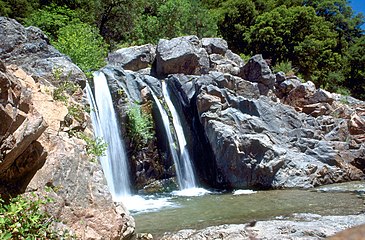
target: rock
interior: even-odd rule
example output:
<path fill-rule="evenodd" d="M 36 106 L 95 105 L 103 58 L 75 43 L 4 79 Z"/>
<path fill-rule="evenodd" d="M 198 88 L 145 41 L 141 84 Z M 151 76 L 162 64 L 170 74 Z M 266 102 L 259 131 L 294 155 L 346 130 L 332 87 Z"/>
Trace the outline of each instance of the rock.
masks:
<path fill-rule="evenodd" d="M 234 53 L 230 50 L 227 50 L 225 54 L 225 57 L 231 61 L 233 61 L 237 66 L 241 68 L 241 67 L 245 66 L 243 65 L 245 64 L 243 59 L 238 55 Z"/>
<path fill-rule="evenodd" d="M 52 46 L 50 45 L 49 40 L 46 35 L 43 34 L 41 30 L 35 27 L 24 27 L 16 21 L 10 18 L 0 17 L 0 60 L 7 64 L 14 64 L 19 66 L 36 80 L 49 85 L 49 82 L 56 83 L 66 80 L 76 82 L 81 86 L 85 86 L 86 78 L 83 72 L 76 65 L 72 63 L 68 57 L 62 54 Z M 58 72 L 59 77 L 55 77 L 55 72 Z"/>
<path fill-rule="evenodd" d="M 322 239 L 328 237 L 333 240 L 338 239 L 350 239 L 349 237 L 356 236 L 360 238 L 350 238 L 353 239 L 361 239 L 363 227 L 347 230 L 333 237 L 329 237 L 332 235 L 351 226 L 355 226 L 361 224 L 365 221 L 363 214 L 346 216 L 323 216 L 312 214 L 296 214 L 289 220 L 282 220 L 260 221 L 244 224 L 234 224 L 214 226 L 199 230 L 191 229 L 181 230 L 176 233 L 167 233 L 160 239 L 165 240 L 179 240 L 188 239 L 192 240 L 209 239 L 228 239 L 232 240 L 257 239 L 300 239 L 304 240 L 313 239 Z"/>
<path fill-rule="evenodd" d="M 0 134 L 1 138 L 0 145 L 0 180 L 1 184 L 0 191 L 0 195 L 7 197 L 10 195 L 16 195 L 24 192 L 29 182 L 37 171 L 42 167 L 46 159 L 47 153 L 39 142 L 39 138 L 46 129 L 47 125 L 43 117 L 36 109 L 33 105 L 31 90 L 27 88 L 26 84 L 16 77 L 14 73 L 2 67 L 0 74 L 1 104 L 0 106 L 1 120 Z"/>
<path fill-rule="evenodd" d="M 360 240 L 365 236 L 365 225 L 363 224 L 358 226 L 357 226 L 347 229 L 335 234 L 335 235 L 328 238 L 326 239 L 331 240 L 343 240 L 347 239 Z"/>
<path fill-rule="evenodd" d="M 113 53 L 109 53 L 108 58 L 108 62 L 113 65 L 119 66 L 126 70 L 138 71 L 139 70 L 144 69 L 152 65 L 155 59 L 156 53 L 155 47 L 151 44 L 146 44 L 146 45 L 130 47 L 126 48 L 119 49 Z"/>
<path fill-rule="evenodd" d="M 309 187 L 329 183 L 344 181 L 351 179 L 360 179 L 363 175 L 359 169 L 353 168 L 349 169 L 342 167 L 340 153 L 348 152 L 346 159 L 352 161 L 359 157 L 347 150 L 349 146 L 344 137 L 339 140 L 344 142 L 340 146 L 336 141 L 331 142 L 322 137 L 328 132 L 336 131 L 338 136 L 339 128 L 330 128 L 326 130 L 322 118 L 316 119 L 298 113 L 291 108 L 279 103 L 274 103 L 265 97 L 255 98 L 245 98 L 239 94 L 245 93 L 235 86 L 234 91 L 229 91 L 231 84 L 226 83 L 219 77 L 213 78 L 208 75 L 199 77 L 196 83 L 196 89 L 195 94 L 197 113 L 214 156 L 204 167 L 197 163 L 200 172 L 210 172 L 215 171 L 215 184 L 227 188 L 268 187 Z M 310 107 L 316 110 L 317 106 L 307 105 L 308 111 L 314 114 Z M 318 167 L 315 171 L 310 170 L 312 163 Z M 214 166 L 214 169 L 203 170 L 209 166 Z M 333 126 L 338 126 L 338 123 L 333 123 Z M 212 176 L 205 176 L 207 179 Z"/>
<path fill-rule="evenodd" d="M 251 57 L 247 64 L 244 65 L 241 69 L 239 76 L 244 79 L 253 82 L 261 83 L 262 84 L 268 89 L 272 89 L 275 83 L 276 78 L 274 74 L 273 75 L 267 63 L 262 57 L 262 55 L 256 55 L 252 57 Z M 265 90 L 260 90 L 261 93 L 265 92 Z"/>
<path fill-rule="evenodd" d="M 169 74 L 181 73 L 189 75 L 194 74 L 200 74 L 206 71 L 209 67 L 208 59 L 208 55 L 206 51 L 201 48 L 199 39 L 195 36 L 189 36 L 183 37 L 174 38 L 170 40 L 160 40 L 157 46 L 156 54 L 155 69 L 155 73 L 158 78 L 166 77 Z"/>
<path fill-rule="evenodd" d="M 227 52 L 228 48 L 228 44 L 227 43 L 224 39 L 220 38 L 203 38 L 201 39 L 202 47 L 205 48 L 208 54 L 218 54 L 223 55 Z"/>

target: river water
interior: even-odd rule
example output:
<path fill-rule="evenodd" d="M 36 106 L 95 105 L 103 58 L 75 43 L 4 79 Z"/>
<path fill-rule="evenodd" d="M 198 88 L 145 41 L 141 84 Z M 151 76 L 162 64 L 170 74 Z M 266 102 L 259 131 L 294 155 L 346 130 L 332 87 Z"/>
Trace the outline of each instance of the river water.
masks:
<path fill-rule="evenodd" d="M 149 212 L 139 212 L 132 213 L 136 222 L 136 233 L 150 233 L 157 238 L 165 232 L 172 232 L 187 228 L 200 229 L 213 225 L 246 223 L 255 220 L 268 220 L 277 218 L 290 217 L 294 213 L 311 213 L 325 215 L 343 215 L 356 214 L 364 209 L 364 204 L 360 194 L 353 191 L 339 191 L 337 187 L 335 192 L 327 189 L 324 193 L 322 190 L 281 190 L 259 191 L 252 194 L 234 195 L 231 193 L 213 193 L 195 197 L 185 197 L 170 195 L 165 195 L 169 200 L 170 205 L 161 208 L 157 211 Z M 363 189 L 365 190 L 365 185 L 361 183 Z"/>

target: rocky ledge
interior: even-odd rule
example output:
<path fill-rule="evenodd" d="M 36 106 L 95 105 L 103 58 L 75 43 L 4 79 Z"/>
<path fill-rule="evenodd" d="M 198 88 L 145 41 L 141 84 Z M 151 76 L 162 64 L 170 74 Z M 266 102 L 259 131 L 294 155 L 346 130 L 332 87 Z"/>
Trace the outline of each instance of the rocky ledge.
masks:
<path fill-rule="evenodd" d="M 246 224 L 237 224 L 216 226 L 210 227 L 200 230 L 186 229 L 173 234 L 167 232 L 160 240 L 182 240 L 186 239 L 193 240 L 214 239 L 233 240 L 279 239 L 284 240 L 315 240 L 330 237 L 329 239 L 350 239 L 347 237 L 351 236 L 358 237 L 353 239 L 361 239 L 362 228 L 352 230 L 348 230 L 344 233 L 340 233 L 336 236 L 333 235 L 345 229 L 364 223 L 365 219 L 365 214 L 342 216 L 324 216 L 312 214 L 294 214 L 290 220 L 283 219 L 279 220 L 263 221 L 253 222 Z"/>
<path fill-rule="evenodd" d="M 143 104 L 154 101 L 150 93 L 157 95 L 163 101 L 160 81 L 165 81 L 169 89 L 172 101 L 179 112 L 196 172 L 201 182 L 208 186 L 224 189 L 237 188 L 286 188 L 295 187 L 308 188 L 320 185 L 363 179 L 365 167 L 365 103 L 353 98 L 332 93 L 316 87 L 312 82 L 303 82 L 298 77 L 280 72 L 274 74 L 265 60 L 261 55 L 255 55 L 246 62 L 229 50 L 225 40 L 217 38 L 199 38 L 195 36 L 187 36 L 166 40 L 161 40 L 154 49 L 151 45 L 121 49 L 109 55 L 109 65 L 102 69 L 108 80 L 114 99 L 114 103 L 123 122 L 129 102 Z M 134 174 L 142 187 L 151 180 L 174 176 L 169 169 L 171 162 L 168 157 L 168 152 L 163 145 L 167 141 L 161 134 L 161 120 L 155 107 L 153 113 L 161 157 L 165 166 L 156 165 L 156 161 L 145 159 L 142 167 L 137 166 Z M 132 166 L 137 164 L 132 161 Z"/>
<path fill-rule="evenodd" d="M 100 164 L 87 154 L 87 143 L 72 132 L 77 132 L 92 137 L 89 115 L 84 108 L 83 92 L 80 88 L 71 94 L 64 92 L 66 98 L 62 101 L 55 99 L 55 93 L 57 89 L 54 85 L 66 80 L 80 84 L 85 83 L 87 77 L 67 57 L 61 54 L 48 43 L 46 36 L 38 29 L 33 27 L 25 28 L 15 21 L 7 18 L 0 17 L 0 88 L 1 92 L 0 105 L 0 194 L 2 198 L 24 194 L 34 193 L 41 197 L 49 196 L 54 201 L 45 206 L 45 210 L 55 219 L 61 221 L 54 226 L 61 231 L 66 230 L 80 239 L 127 239 L 133 236 L 135 224 L 133 219 L 122 205 L 115 206 L 110 195 Z M 61 74 L 57 78 L 54 73 L 59 70 Z"/>

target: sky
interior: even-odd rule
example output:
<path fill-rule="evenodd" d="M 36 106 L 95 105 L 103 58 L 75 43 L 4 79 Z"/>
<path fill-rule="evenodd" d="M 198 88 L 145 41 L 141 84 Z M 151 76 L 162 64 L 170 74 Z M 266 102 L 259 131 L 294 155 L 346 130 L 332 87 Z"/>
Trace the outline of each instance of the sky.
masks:
<path fill-rule="evenodd" d="M 362 12 L 365 17 L 365 0 L 350 0 L 350 4 L 355 12 L 358 13 Z M 365 29 L 365 24 L 363 24 L 362 27 L 362 29 Z"/>

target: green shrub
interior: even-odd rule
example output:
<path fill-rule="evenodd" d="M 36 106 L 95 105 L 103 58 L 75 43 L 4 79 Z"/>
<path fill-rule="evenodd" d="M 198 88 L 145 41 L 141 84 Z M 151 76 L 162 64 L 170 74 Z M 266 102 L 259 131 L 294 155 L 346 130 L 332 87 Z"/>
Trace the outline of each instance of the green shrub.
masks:
<path fill-rule="evenodd" d="M 77 65 L 86 73 L 88 77 L 91 77 L 91 71 L 96 70 L 100 68 L 106 64 L 105 59 L 107 52 L 107 46 L 104 42 L 102 38 L 99 34 L 97 29 L 87 24 L 78 22 L 73 22 L 68 25 L 59 29 L 57 41 L 53 42 L 53 45 L 61 52 L 69 56 L 73 62 Z"/>
<path fill-rule="evenodd" d="M 127 128 L 128 134 L 129 136 L 136 145 L 137 147 L 141 147 L 148 143 L 147 142 L 153 138 L 153 131 L 152 133 L 153 126 L 152 117 L 141 109 L 141 107 L 137 105 L 132 105 L 134 106 L 130 106 L 129 110 L 127 111 L 128 121 Z"/>
<path fill-rule="evenodd" d="M 51 201 L 49 198 L 41 199 L 35 196 L 35 193 L 31 199 L 28 199 L 20 195 L 18 197 L 10 199 L 10 202 L 6 204 L 4 200 L 0 199 L 0 239 L 4 240 L 13 239 L 61 239 L 72 238 L 63 234 L 61 235 L 53 230 L 51 226 L 55 219 L 45 212 L 41 210 L 41 206 Z"/>
<path fill-rule="evenodd" d="M 54 4 L 49 5 L 51 6 L 47 6 L 32 13 L 29 17 L 25 19 L 25 25 L 30 26 L 36 26 L 40 28 L 47 36 L 54 40 L 58 39 L 57 38 L 58 32 L 59 29 L 68 25 L 72 21 L 77 21 L 81 22 L 78 17 L 78 13 L 75 11 L 63 6 L 58 6 Z"/>
<path fill-rule="evenodd" d="M 292 66 L 292 63 L 289 61 L 284 61 L 286 62 L 281 62 L 276 64 L 273 68 L 273 70 L 275 73 L 279 72 L 283 72 L 287 75 L 294 75 L 294 70 Z"/>
<path fill-rule="evenodd" d="M 63 101 L 61 102 L 67 103 L 68 97 L 66 94 L 73 95 L 76 91 L 80 89 L 80 87 L 76 84 L 72 82 L 68 81 L 65 81 L 61 83 L 58 88 L 55 89 L 53 93 L 53 99 L 59 101 Z M 57 74 L 56 72 L 56 75 L 54 74 L 56 78 Z"/>
<path fill-rule="evenodd" d="M 97 157 L 105 156 L 105 151 L 106 151 L 108 146 L 106 142 L 101 138 L 99 137 L 94 138 L 96 139 L 87 136 L 87 135 L 82 132 L 76 132 L 78 133 L 73 133 L 75 136 L 79 138 L 84 140 L 86 143 L 87 144 L 86 149 L 87 154 L 92 156 L 93 158 L 91 159 L 95 162 Z"/>

